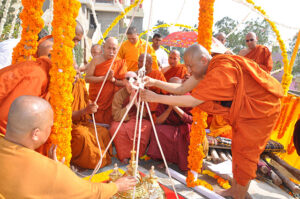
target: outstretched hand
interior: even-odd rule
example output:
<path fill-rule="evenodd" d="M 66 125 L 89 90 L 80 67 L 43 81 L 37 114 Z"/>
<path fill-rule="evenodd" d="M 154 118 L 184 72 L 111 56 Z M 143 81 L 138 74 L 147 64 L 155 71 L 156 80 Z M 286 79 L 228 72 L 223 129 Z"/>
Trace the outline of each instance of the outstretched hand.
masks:
<path fill-rule="evenodd" d="M 143 79 L 143 80 L 145 84 L 145 86 L 150 87 L 154 86 L 155 84 L 155 82 L 156 80 L 147 76 L 146 75 Z"/>
<path fill-rule="evenodd" d="M 116 184 L 118 188 L 118 192 L 122 192 L 126 191 L 131 190 L 133 189 L 137 182 L 135 178 L 131 176 L 126 176 L 128 177 L 123 177 L 118 179 L 118 180 L 115 181 L 115 185 Z"/>
<path fill-rule="evenodd" d="M 146 89 L 142 89 L 140 90 L 141 100 L 149 102 L 157 102 L 157 96 L 159 95 L 154 92 Z"/>

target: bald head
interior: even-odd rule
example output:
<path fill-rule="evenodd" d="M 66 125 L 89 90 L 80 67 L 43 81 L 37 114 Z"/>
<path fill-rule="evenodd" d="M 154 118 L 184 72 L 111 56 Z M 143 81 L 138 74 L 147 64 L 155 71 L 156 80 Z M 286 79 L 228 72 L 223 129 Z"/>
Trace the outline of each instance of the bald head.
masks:
<path fill-rule="evenodd" d="M 93 44 L 91 48 L 91 55 L 94 57 L 101 54 L 102 52 L 101 46 L 98 44 Z"/>
<path fill-rule="evenodd" d="M 176 83 L 181 84 L 183 82 L 182 79 L 181 79 L 178 77 L 174 77 L 170 78 L 168 82 L 171 83 Z"/>
<path fill-rule="evenodd" d="M 210 61 L 212 58 L 211 56 L 205 48 L 201 45 L 197 44 L 194 44 L 191 46 L 185 51 L 184 56 L 184 60 L 185 64 L 188 68 L 189 72 L 197 78 L 199 78 L 205 75 L 206 71 Z"/>
<path fill-rule="evenodd" d="M 77 21 L 76 20 L 75 34 L 76 34 L 74 38 L 73 39 L 75 46 L 80 42 L 84 34 L 84 30 L 81 24 Z"/>
<path fill-rule="evenodd" d="M 146 55 L 146 64 L 145 62 L 146 74 L 147 74 L 151 73 L 152 69 L 152 64 L 153 62 L 152 57 L 148 52 Z M 145 54 L 141 54 L 138 59 L 138 67 L 139 69 L 143 67 L 144 62 L 144 58 Z"/>
<path fill-rule="evenodd" d="M 7 131 L 5 137 L 9 140 L 29 148 L 34 149 L 38 148 L 41 145 L 48 139 L 53 123 L 53 112 L 50 104 L 45 100 L 41 98 L 34 96 L 20 96 L 14 100 L 10 107 L 8 115 L 7 126 Z"/>
<path fill-rule="evenodd" d="M 246 36 L 245 38 L 246 44 L 247 45 L 249 49 L 254 49 L 256 47 L 257 43 L 257 37 L 256 33 L 252 32 L 249 32 Z"/>
<path fill-rule="evenodd" d="M 137 75 L 136 73 L 132 71 L 128 71 L 125 75 L 125 79 L 123 81 L 124 84 L 128 93 L 131 93 L 133 89 L 132 86 L 134 83 L 136 86 L 137 82 Z"/>
<path fill-rule="evenodd" d="M 52 49 L 53 45 L 53 39 L 52 37 L 47 39 L 46 40 L 41 42 L 38 46 L 37 53 L 37 57 L 46 56 L 50 58 L 51 56 L 50 54 L 53 48 Z"/>
<path fill-rule="evenodd" d="M 217 39 L 223 44 L 227 43 L 226 42 L 226 37 L 225 33 L 221 32 L 216 35 L 216 39 Z"/>
<path fill-rule="evenodd" d="M 114 56 L 116 55 L 118 46 L 118 40 L 116 38 L 112 37 L 108 37 L 105 39 L 105 43 L 103 45 L 103 53 L 104 57 L 106 60 L 113 59 Z"/>
<path fill-rule="evenodd" d="M 170 66 L 172 67 L 176 67 L 180 61 L 180 52 L 176 50 L 172 50 L 169 55 L 168 61 Z"/>

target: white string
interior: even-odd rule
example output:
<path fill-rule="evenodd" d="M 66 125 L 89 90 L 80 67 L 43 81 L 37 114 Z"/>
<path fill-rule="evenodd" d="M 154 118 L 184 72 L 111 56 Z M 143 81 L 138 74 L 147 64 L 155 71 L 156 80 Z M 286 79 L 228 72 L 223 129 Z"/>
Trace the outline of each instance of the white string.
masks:
<path fill-rule="evenodd" d="M 89 179 L 90 181 L 91 179 L 99 170 L 101 166 L 103 159 L 104 156 L 107 152 L 112 143 L 118 132 L 128 113 L 134 103 L 135 98 L 136 99 L 138 93 L 137 91 L 133 98 L 128 108 L 123 116 L 123 117 L 120 122 L 115 132 L 107 146 L 104 152 L 103 151 L 103 155 L 100 159 L 95 169 Z"/>
<path fill-rule="evenodd" d="M 140 107 L 141 99 L 140 95 L 139 94 L 139 99 L 137 108 L 136 119 L 135 129 L 133 142 L 133 146 L 132 150 L 136 150 L 135 149 L 136 135 L 137 133 L 138 119 Z M 139 89 L 136 91 L 139 92 Z"/>
<path fill-rule="evenodd" d="M 165 157 L 161 146 L 160 143 L 157 133 L 156 129 L 151 113 L 149 106 L 147 102 L 145 102 L 146 106 L 150 119 L 153 129 L 154 133 L 159 149 L 162 156 L 163 161 L 166 167 L 166 170 L 167 172 L 172 185 L 172 187 L 177 199 L 178 199 L 178 195 L 173 181 L 171 175 L 169 171 L 169 166 L 168 168 L 167 162 Z"/>
<path fill-rule="evenodd" d="M 230 33 L 226 35 L 226 39 L 227 38 L 239 28 L 247 19 L 251 14 L 253 12 L 249 12 L 238 24 Z"/>
<path fill-rule="evenodd" d="M 101 159 L 103 155 L 102 152 L 101 146 L 99 141 L 97 128 L 96 125 L 95 123 L 94 128 L 96 136 L 97 143 L 100 154 L 100 159 Z M 93 121 L 95 121 L 95 118 L 93 113 L 92 116 Z"/>
<path fill-rule="evenodd" d="M 184 0 L 180 10 L 179 15 L 178 15 L 174 24 L 174 25 L 177 24 L 182 14 L 186 1 L 187 0 Z"/>

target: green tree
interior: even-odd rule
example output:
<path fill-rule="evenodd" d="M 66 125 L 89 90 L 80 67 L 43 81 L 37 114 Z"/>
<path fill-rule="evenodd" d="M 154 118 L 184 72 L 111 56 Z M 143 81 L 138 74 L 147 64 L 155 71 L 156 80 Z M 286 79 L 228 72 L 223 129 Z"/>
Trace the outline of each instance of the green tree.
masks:
<path fill-rule="evenodd" d="M 258 43 L 260 44 L 267 45 L 271 45 L 275 38 L 274 39 L 274 34 L 268 22 L 262 19 L 253 19 L 248 21 L 247 21 L 243 24 L 242 24 L 240 28 L 231 34 L 227 39 L 226 46 L 231 49 L 234 53 L 238 54 L 240 50 L 246 47 L 245 40 L 245 35 L 250 32 L 255 32 L 258 38 Z M 215 27 L 216 29 L 214 33 L 214 35 L 218 33 L 219 32 L 223 32 L 228 35 L 231 31 L 235 29 L 239 22 L 229 17 L 225 17 L 215 23 Z"/>
<path fill-rule="evenodd" d="M 293 67 L 293 72 L 292 70 L 293 75 L 300 74 L 300 51 L 298 50 L 297 54 Z M 297 36 L 296 34 L 292 40 L 289 45 L 290 47 L 288 51 L 289 55 L 291 56 L 293 52 L 297 38 L 298 34 Z"/>

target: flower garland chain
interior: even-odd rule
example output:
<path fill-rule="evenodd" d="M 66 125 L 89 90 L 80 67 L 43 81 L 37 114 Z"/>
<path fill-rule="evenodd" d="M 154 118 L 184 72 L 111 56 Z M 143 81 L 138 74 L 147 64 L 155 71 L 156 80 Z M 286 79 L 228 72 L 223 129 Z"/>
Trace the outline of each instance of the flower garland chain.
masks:
<path fill-rule="evenodd" d="M 66 158 L 65 163 L 69 165 L 71 158 L 71 146 L 72 106 L 73 97 L 72 94 L 72 86 L 76 73 L 73 64 L 73 55 L 72 50 L 74 46 L 73 38 L 75 37 L 76 18 L 81 5 L 79 1 L 75 0 L 65 1 L 67 0 L 55 0 L 54 3 L 53 19 L 52 24 L 53 29 L 52 33 L 54 40 L 52 55 L 52 66 L 50 70 L 50 84 L 49 89 L 51 97 L 50 102 L 54 111 L 54 123 L 49 140 L 51 144 L 57 144 L 57 156 L 59 160 L 64 157 Z"/>
<path fill-rule="evenodd" d="M 205 129 L 207 125 L 206 121 L 207 117 L 207 113 L 203 111 L 200 110 L 200 108 L 196 107 L 192 110 L 193 117 L 193 121 L 190 134 L 190 143 L 189 147 L 188 164 L 189 171 L 186 180 L 188 188 L 189 187 L 193 187 L 201 185 L 211 190 L 213 190 L 212 186 L 206 182 L 197 178 L 196 180 L 193 174 L 192 171 L 199 173 L 201 173 L 203 159 L 205 155 L 203 151 L 203 146 L 202 144 L 205 138 L 206 134 L 206 133 Z"/>
<path fill-rule="evenodd" d="M 200 44 L 207 49 L 210 54 L 212 39 L 213 33 L 212 35 L 213 22 L 214 4 L 215 0 L 200 0 L 200 6 L 198 22 L 199 22 L 198 27 L 198 43 Z"/>
<path fill-rule="evenodd" d="M 123 18 L 124 18 L 124 16 L 128 14 L 128 12 L 138 5 L 138 4 L 142 4 L 143 2 L 143 0 L 135 0 L 135 2 L 131 5 L 125 8 L 124 12 L 123 12 L 118 16 L 117 16 L 111 24 L 105 31 L 103 34 L 103 38 L 99 40 L 98 44 L 101 45 L 102 45 L 102 44 L 104 40 L 108 35 L 108 34 L 117 23 Z"/>
<path fill-rule="evenodd" d="M 200 179 L 196 179 L 192 171 L 199 173 L 201 173 L 203 159 L 205 156 L 203 152 L 203 144 L 206 134 L 205 128 L 208 126 L 206 122 L 207 118 L 207 113 L 203 112 L 199 107 L 195 107 L 192 111 L 193 119 L 193 123 L 191 129 L 190 136 L 190 140 L 188 161 L 188 165 L 189 171 L 186 180 L 188 187 L 192 187 L 196 186 L 201 185 L 211 190 L 212 190 L 212 186 L 206 182 Z M 203 45 L 208 51 L 210 51 L 212 39 L 213 14 L 214 9 L 213 8 L 215 0 L 200 0 L 199 18 L 198 35 L 198 40 L 199 44 Z"/>
<path fill-rule="evenodd" d="M 286 95 L 289 89 L 289 87 L 292 81 L 293 76 L 291 75 L 292 69 L 289 63 L 288 57 L 285 44 L 284 43 L 276 26 L 275 23 L 270 20 L 269 19 L 265 12 L 260 6 L 256 6 L 253 0 L 245 0 L 250 4 L 258 11 L 263 15 L 265 16 L 265 20 L 269 23 L 272 29 L 275 33 L 277 37 L 278 43 L 279 41 L 280 48 L 282 52 L 284 67 L 284 74 L 282 78 L 282 82 L 281 83 L 284 90 L 285 95 Z"/>
<path fill-rule="evenodd" d="M 22 30 L 21 39 L 20 41 L 14 49 L 13 52 L 12 61 L 13 65 L 15 63 L 33 59 L 32 55 L 36 54 L 38 43 L 38 34 L 41 30 L 43 28 L 44 24 L 42 17 L 43 13 L 42 8 L 44 0 L 38 0 L 34 1 L 30 0 L 22 0 L 23 9 L 21 13 L 20 14 L 20 18 L 22 21 L 21 26 L 22 24 Z"/>
<path fill-rule="evenodd" d="M 228 180 L 226 180 L 222 178 L 216 174 L 211 171 L 207 170 L 203 170 L 202 174 L 205 174 L 216 179 L 218 184 L 222 187 L 222 188 L 227 189 L 231 188 L 231 186 Z"/>

